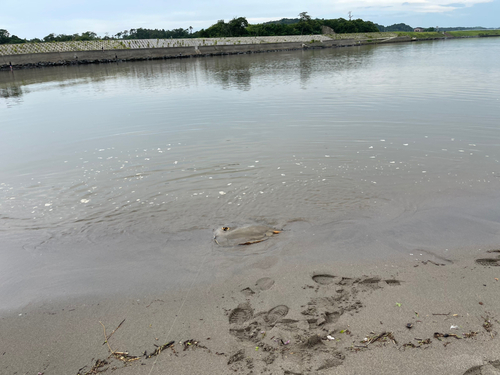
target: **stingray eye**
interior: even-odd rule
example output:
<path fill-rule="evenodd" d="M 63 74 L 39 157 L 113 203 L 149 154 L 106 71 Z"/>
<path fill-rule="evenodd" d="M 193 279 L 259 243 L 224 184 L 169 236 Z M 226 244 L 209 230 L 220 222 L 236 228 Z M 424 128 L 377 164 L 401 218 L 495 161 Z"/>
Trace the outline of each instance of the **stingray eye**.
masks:
<path fill-rule="evenodd" d="M 227 231 L 231 228 L 227 227 L 223 227 L 222 229 L 223 231 Z"/>

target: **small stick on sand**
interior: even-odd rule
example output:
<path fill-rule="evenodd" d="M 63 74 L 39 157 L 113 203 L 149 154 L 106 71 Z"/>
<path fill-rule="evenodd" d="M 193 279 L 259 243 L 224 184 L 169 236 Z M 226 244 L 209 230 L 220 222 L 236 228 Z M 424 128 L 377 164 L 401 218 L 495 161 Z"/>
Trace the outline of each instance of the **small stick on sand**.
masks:
<path fill-rule="evenodd" d="M 103 323 L 99 321 L 100 324 L 102 325 L 105 339 L 105 343 L 106 343 L 110 352 L 110 356 L 112 356 L 119 360 L 123 361 L 124 362 L 131 362 L 140 359 L 140 357 L 134 356 L 129 355 L 128 352 L 123 352 L 113 351 L 110 346 L 108 340 L 109 338 L 106 333 L 106 329 Z M 114 333 L 119 327 L 123 322 L 123 320 L 118 327 L 112 332 Z"/>
<path fill-rule="evenodd" d="M 102 326 L 103 327 L 103 331 L 105 339 L 105 343 L 106 343 L 111 354 L 114 354 L 114 352 L 111 348 L 109 344 L 107 335 L 106 334 L 106 329 L 104 325 L 100 320 L 99 322 Z"/>
<path fill-rule="evenodd" d="M 111 339 L 111 337 L 120 327 L 124 322 L 127 319 L 123 319 L 120 324 L 119 324 L 115 330 L 113 330 L 111 334 L 107 337 L 105 342 L 103 342 L 103 346 L 107 341 L 107 339 L 108 341 L 110 337 Z"/>

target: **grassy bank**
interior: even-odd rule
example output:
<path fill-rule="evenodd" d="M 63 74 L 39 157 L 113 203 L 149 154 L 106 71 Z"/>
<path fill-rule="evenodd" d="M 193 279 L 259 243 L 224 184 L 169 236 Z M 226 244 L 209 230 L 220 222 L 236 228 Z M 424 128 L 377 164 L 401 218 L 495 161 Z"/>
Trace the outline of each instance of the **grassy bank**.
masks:
<path fill-rule="evenodd" d="M 495 36 L 500 36 L 500 30 L 476 30 L 472 31 L 452 31 L 447 33 L 450 34 L 456 37 L 474 37 Z"/>
<path fill-rule="evenodd" d="M 387 38 L 396 37 L 398 36 L 397 33 L 391 32 L 374 32 L 370 33 L 357 33 L 343 34 L 339 34 L 327 35 L 333 39 L 340 40 L 338 39 L 345 40 L 355 40 L 378 39 L 383 39 Z"/>
<path fill-rule="evenodd" d="M 404 36 L 412 38 L 421 39 L 431 39 L 440 38 L 444 38 L 448 37 L 444 34 L 439 32 L 399 32 L 397 33 L 399 37 L 404 37 Z"/>
<path fill-rule="evenodd" d="M 500 30 L 475 30 L 471 31 L 452 31 L 444 33 L 442 32 L 398 32 L 397 35 L 401 37 L 403 36 L 407 36 L 412 38 L 423 39 L 450 38 L 450 36 L 459 38 L 474 37 L 499 36 L 500 36 Z"/>

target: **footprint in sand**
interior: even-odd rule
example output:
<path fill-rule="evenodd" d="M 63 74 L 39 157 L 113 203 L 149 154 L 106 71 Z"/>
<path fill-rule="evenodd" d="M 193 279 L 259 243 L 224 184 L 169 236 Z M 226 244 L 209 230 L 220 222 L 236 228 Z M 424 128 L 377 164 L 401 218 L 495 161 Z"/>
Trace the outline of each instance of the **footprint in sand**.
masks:
<path fill-rule="evenodd" d="M 239 306 L 234 309 L 233 309 L 229 315 L 229 323 L 232 324 L 242 324 L 249 320 L 253 317 L 253 311 L 250 306 L 250 305 L 246 303 L 238 305 Z"/>
<path fill-rule="evenodd" d="M 381 281 L 381 278 L 377 277 L 368 277 L 370 278 L 365 278 L 360 280 L 360 283 L 365 284 L 375 284 Z"/>
<path fill-rule="evenodd" d="M 480 259 L 476 259 L 476 261 L 475 262 L 483 266 L 500 266 L 500 259 L 484 258 Z"/>
<path fill-rule="evenodd" d="M 392 279 L 386 279 L 388 280 L 383 280 L 385 281 L 387 285 L 392 286 L 397 286 L 401 285 L 401 281 L 400 280 Z"/>
<path fill-rule="evenodd" d="M 264 316 L 264 320 L 269 324 L 273 324 L 277 322 L 278 320 L 283 318 L 288 314 L 289 310 L 289 308 L 285 305 L 279 305 L 266 312 L 268 313 Z"/>
<path fill-rule="evenodd" d="M 488 364 L 478 366 L 474 366 L 468 369 L 463 375 L 500 375 L 500 360 L 496 360 L 498 361 L 493 361 Z"/>
<path fill-rule="evenodd" d="M 483 266 L 500 266 L 500 255 L 498 255 L 497 258 L 484 258 L 476 259 L 475 262 Z M 500 253 L 500 250 L 488 250 L 487 253 L 497 254 Z"/>
<path fill-rule="evenodd" d="M 255 294 L 256 294 L 256 292 L 268 290 L 274 285 L 275 281 L 269 277 L 265 277 L 258 280 L 257 281 L 255 285 L 255 291 L 249 287 L 242 289 L 240 292 L 246 296 L 249 297 Z"/>
<path fill-rule="evenodd" d="M 268 277 L 265 277 L 258 280 L 257 280 L 256 284 L 255 284 L 258 290 L 262 291 L 270 289 L 274 284 L 275 282 L 274 280 Z"/>
<path fill-rule="evenodd" d="M 244 294 L 246 296 L 250 296 L 256 293 L 250 288 L 248 287 L 243 289 L 242 288 L 241 293 Z"/>
<path fill-rule="evenodd" d="M 312 280 L 318 284 L 323 285 L 327 285 L 332 284 L 335 280 L 335 276 L 327 274 L 319 274 L 312 277 Z"/>

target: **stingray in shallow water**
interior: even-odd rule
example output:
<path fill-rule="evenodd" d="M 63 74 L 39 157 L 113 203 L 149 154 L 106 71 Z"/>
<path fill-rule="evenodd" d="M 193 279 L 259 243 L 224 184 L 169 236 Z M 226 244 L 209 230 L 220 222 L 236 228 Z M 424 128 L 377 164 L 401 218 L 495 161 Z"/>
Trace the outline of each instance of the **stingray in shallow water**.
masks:
<path fill-rule="evenodd" d="M 218 245 L 225 246 L 248 245 L 261 242 L 266 240 L 272 236 L 281 232 L 273 228 L 261 225 L 246 225 L 248 226 L 236 227 L 227 227 L 225 226 L 217 229 L 214 233 L 214 240 Z"/>

